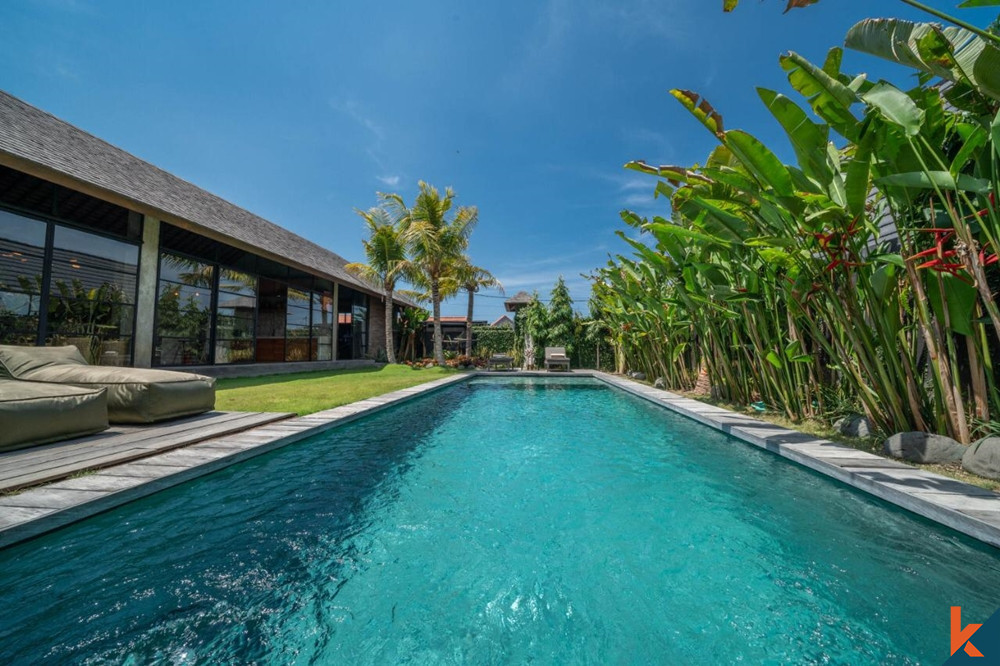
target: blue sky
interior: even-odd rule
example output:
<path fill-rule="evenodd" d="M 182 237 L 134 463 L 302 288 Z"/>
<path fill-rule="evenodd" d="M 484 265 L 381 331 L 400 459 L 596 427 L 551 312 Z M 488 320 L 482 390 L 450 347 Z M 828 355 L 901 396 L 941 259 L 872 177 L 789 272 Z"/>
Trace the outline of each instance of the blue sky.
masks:
<path fill-rule="evenodd" d="M 898 1 L 829 0 L 782 16 L 784 2 L 745 0 L 734 14 L 722 14 L 720 0 L 511 0 L 497 4 L 454 0 L 272 3 L 255 0 L 162 3 L 103 0 L 8 0 L 0 4 L 0 88 L 204 188 L 354 260 L 361 259 L 362 222 L 352 211 L 376 204 L 376 191 L 397 191 L 411 202 L 419 179 L 456 189 L 459 203 L 479 206 L 480 220 L 469 249 L 474 261 L 496 273 L 509 292 L 538 289 L 545 299 L 558 275 L 566 277 L 578 309 L 585 309 L 590 288 L 581 276 L 626 247 L 614 236 L 621 208 L 661 214 L 663 203 L 652 200 L 653 180 L 621 169 L 629 159 L 687 165 L 702 161 L 714 145 L 712 138 L 666 92 L 675 86 L 701 92 L 724 114 L 727 128 L 745 128 L 791 159 L 780 129 L 758 100 L 754 86 L 789 89 L 776 58 L 791 49 L 819 62 L 855 22 L 870 16 L 924 17 Z M 908 84 L 910 73 L 866 56 L 848 53 L 843 69 Z M 477 301 L 476 318 L 492 319 L 503 313 L 502 299 L 488 291 Z M 984 26 L 996 12 L 965 9 L 961 17 Z M 464 298 L 444 304 L 444 314 L 465 314 Z M 929 0 L 932 6 L 949 10 L 958 3 Z"/>

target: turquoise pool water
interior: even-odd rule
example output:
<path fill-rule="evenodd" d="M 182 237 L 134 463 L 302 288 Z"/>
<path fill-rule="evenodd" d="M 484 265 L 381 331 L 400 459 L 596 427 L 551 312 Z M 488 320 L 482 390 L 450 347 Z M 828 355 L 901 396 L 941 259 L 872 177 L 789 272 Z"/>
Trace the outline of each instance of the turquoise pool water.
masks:
<path fill-rule="evenodd" d="M 948 655 L 948 607 L 961 604 L 965 622 L 983 622 L 1000 604 L 1000 568 L 997 552 L 660 408 L 591 381 L 505 379 L 470 381 L 386 411 L 0 553 L 0 663 L 170 664 L 613 663 L 941 663 Z"/>

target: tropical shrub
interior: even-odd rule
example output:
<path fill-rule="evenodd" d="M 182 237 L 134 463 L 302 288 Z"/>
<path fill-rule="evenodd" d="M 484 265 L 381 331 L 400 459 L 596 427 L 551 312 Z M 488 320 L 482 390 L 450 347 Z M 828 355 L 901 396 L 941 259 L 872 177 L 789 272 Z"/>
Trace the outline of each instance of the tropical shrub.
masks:
<path fill-rule="evenodd" d="M 576 340 L 575 335 L 575 320 L 573 310 L 573 303 L 564 280 L 560 275 L 551 293 L 547 317 L 546 346 L 561 346 L 566 348 L 567 354 L 573 361 Z"/>
<path fill-rule="evenodd" d="M 618 256 L 593 275 L 593 307 L 608 329 L 619 363 L 665 379 L 672 388 L 691 389 L 700 371 L 706 372 L 721 398 L 745 404 L 759 400 L 795 419 L 822 415 L 829 390 L 850 396 L 881 431 L 934 430 L 968 443 L 977 423 L 988 422 L 1000 407 L 994 366 L 1000 322 L 994 291 L 1000 221 L 995 202 L 998 163 L 1000 51 L 972 31 L 892 20 L 868 20 L 851 29 L 846 45 L 921 69 L 921 85 L 905 92 L 888 83 L 842 73 L 840 49 L 832 49 L 821 67 L 792 52 L 779 58 L 793 89 L 802 95 L 812 114 L 784 94 L 761 88 L 758 95 L 791 140 L 797 163 L 784 165 L 757 137 L 740 130 L 725 130 L 722 115 L 696 93 L 676 89 L 671 93 L 720 143 L 701 167 L 656 166 L 634 161 L 626 167 L 658 177 L 655 192 L 670 201 L 669 213 L 648 220 L 626 210 L 622 220 L 649 240 L 644 242 L 618 232 L 634 251 L 632 257 Z M 931 75 L 948 82 L 930 85 Z"/>
<path fill-rule="evenodd" d="M 477 326 L 473 328 L 473 338 L 475 342 L 474 356 L 481 357 L 487 357 L 493 354 L 512 354 L 517 347 L 517 343 L 514 329 L 506 327 Z"/>

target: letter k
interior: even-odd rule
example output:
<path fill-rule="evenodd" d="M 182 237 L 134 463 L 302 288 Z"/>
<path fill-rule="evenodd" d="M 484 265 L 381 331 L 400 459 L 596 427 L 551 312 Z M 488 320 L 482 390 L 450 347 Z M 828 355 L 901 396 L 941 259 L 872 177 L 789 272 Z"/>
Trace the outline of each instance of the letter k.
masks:
<path fill-rule="evenodd" d="M 972 657 L 982 657 L 984 656 L 969 640 L 972 636 L 982 625 L 980 624 L 971 624 L 963 629 L 961 622 L 961 607 L 951 607 L 951 654 L 954 655 L 957 650 L 964 645 L 964 649 L 967 654 Z"/>

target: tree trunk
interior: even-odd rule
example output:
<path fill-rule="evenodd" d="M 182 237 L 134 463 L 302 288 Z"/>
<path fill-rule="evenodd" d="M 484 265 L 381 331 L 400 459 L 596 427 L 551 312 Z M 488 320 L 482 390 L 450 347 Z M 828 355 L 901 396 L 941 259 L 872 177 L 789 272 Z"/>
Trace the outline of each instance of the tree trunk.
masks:
<path fill-rule="evenodd" d="M 467 311 L 465 355 L 471 358 L 473 352 L 472 333 L 472 326 L 474 306 L 474 290 L 470 289 L 468 291 L 468 307 Z"/>
<path fill-rule="evenodd" d="M 434 321 L 433 330 L 433 340 L 434 356 L 436 363 L 440 366 L 445 366 L 445 362 L 443 350 L 443 335 L 441 322 L 440 305 L 440 293 L 439 280 L 436 276 L 431 279 L 432 305 Z"/>
<path fill-rule="evenodd" d="M 396 359 L 394 346 L 393 325 L 393 308 L 392 299 L 393 289 L 386 289 L 385 306 L 385 331 L 386 353 L 388 364 L 396 364 Z"/>

